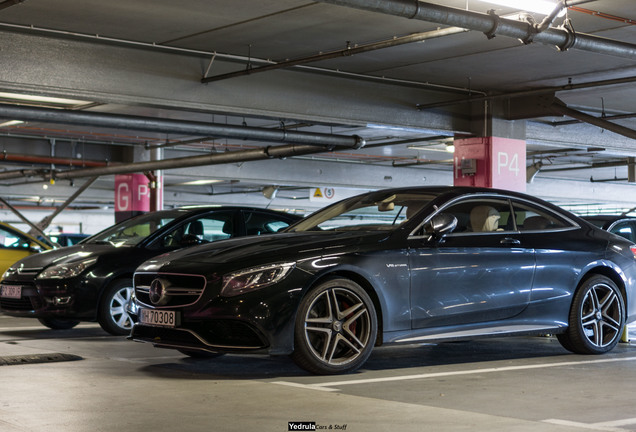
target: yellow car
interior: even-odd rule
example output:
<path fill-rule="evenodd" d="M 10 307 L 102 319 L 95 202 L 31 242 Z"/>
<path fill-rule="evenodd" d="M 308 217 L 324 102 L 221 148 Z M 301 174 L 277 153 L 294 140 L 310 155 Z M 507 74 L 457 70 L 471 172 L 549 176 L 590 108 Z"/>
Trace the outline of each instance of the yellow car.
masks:
<path fill-rule="evenodd" d="M 40 252 L 44 250 L 52 249 L 52 245 L 50 245 L 33 237 L 26 233 L 5 223 L 0 222 L 0 274 L 4 273 L 10 266 L 19 260 L 29 255 Z"/>

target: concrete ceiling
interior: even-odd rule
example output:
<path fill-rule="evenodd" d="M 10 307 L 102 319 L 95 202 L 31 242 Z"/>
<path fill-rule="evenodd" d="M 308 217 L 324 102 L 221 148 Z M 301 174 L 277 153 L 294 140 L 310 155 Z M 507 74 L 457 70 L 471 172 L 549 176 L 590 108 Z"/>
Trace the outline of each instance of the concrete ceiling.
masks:
<path fill-rule="evenodd" d="M 103 168 L 145 161 L 214 156 L 210 163 L 195 165 L 184 159 L 163 170 L 166 206 L 205 203 L 247 203 L 308 211 L 323 203 L 310 203 L 308 187 L 329 186 L 363 189 L 418 184 L 452 184 L 452 154 L 445 151 L 456 135 L 494 135 L 526 139 L 529 164 L 540 161 L 545 165 L 527 191 L 561 204 L 594 208 L 600 204 L 622 209 L 634 207 L 634 183 L 628 183 L 628 158 L 636 155 L 636 7 L 633 0 L 571 1 L 567 16 L 557 18 L 545 33 L 577 35 L 575 44 L 564 51 L 536 36 L 529 44 L 496 31 L 489 39 L 483 31 L 455 29 L 443 23 L 397 16 L 414 2 L 362 2 L 371 6 L 391 4 L 396 12 L 363 10 L 346 1 L 272 0 L 268 1 L 198 0 L 181 1 L 9 0 L 0 3 L 0 143 L 5 155 L 0 164 L 0 195 L 16 206 L 59 206 L 99 169 L 96 180 L 71 205 L 76 208 L 113 206 L 113 174 Z M 449 0 L 420 4 L 422 10 L 439 5 L 506 23 L 508 19 L 519 22 L 518 11 L 479 0 Z M 329 135 L 363 137 L 366 146 L 324 147 L 318 143 Z M 573 112 L 601 119 L 600 126 L 555 113 L 550 107 L 555 97 Z M 241 155 L 270 147 L 299 150 L 265 160 L 243 159 Z M 226 126 L 256 130 L 256 136 L 230 136 L 218 131 Z M 67 101 L 27 101 L 16 97 L 23 94 L 71 99 Z M 274 185 L 280 190 L 273 202 L 261 194 L 263 186 Z M 319 144 L 288 140 L 293 133 L 306 134 Z M 199 128 L 182 130 L 160 123 L 169 120 Z M 189 181 L 209 179 L 218 183 L 202 186 L 184 185 Z M 266 139 L 266 131 L 286 132 L 284 139 Z M 77 113 L 104 114 L 102 123 Z M 33 115 L 26 107 L 43 108 Z M 546 16 L 533 14 L 539 23 Z M 42 185 L 56 183 L 43 192 Z"/>

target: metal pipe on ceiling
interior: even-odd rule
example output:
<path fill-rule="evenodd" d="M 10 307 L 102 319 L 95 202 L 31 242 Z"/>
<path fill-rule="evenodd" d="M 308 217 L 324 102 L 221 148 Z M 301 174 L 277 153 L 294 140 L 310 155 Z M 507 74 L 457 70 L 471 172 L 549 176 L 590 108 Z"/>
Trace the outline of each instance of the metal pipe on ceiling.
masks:
<path fill-rule="evenodd" d="M 38 156 L 21 155 L 11 154 L 4 151 L 0 153 L 0 161 L 36 164 L 49 164 L 86 167 L 99 167 L 107 165 L 107 162 L 70 158 Z"/>
<path fill-rule="evenodd" d="M 488 100 L 508 98 L 513 98 L 527 96 L 556 93 L 562 91 L 567 91 L 606 86 L 625 84 L 636 82 L 636 76 L 628 76 L 630 77 L 619 78 L 597 81 L 576 84 L 569 82 L 566 85 L 558 86 L 537 88 L 497 94 L 481 96 L 476 96 L 465 98 L 427 104 L 418 104 L 417 107 L 419 110 L 423 110 L 447 106 L 464 103 L 482 102 Z"/>
<path fill-rule="evenodd" d="M 307 132 L 279 129 L 272 129 L 198 122 L 181 120 L 159 119 L 146 117 L 54 109 L 46 108 L 0 104 L 0 118 L 7 118 L 28 121 L 82 125 L 122 129 L 202 136 L 212 136 L 224 138 L 246 139 L 271 142 L 286 142 L 319 146 L 327 146 L 351 148 L 358 149 L 364 146 L 364 140 L 358 136 L 349 136 Z"/>
<path fill-rule="evenodd" d="M 608 121 L 602 118 L 596 117 L 568 107 L 559 101 L 555 101 L 550 107 L 550 110 L 557 114 L 568 116 L 586 123 L 594 125 L 603 129 L 605 129 L 632 139 L 636 139 L 636 130 L 631 129 Z"/>
<path fill-rule="evenodd" d="M 558 47 L 562 51 L 569 49 L 577 49 L 615 56 L 636 59 L 636 45 L 628 43 L 575 32 L 570 29 L 562 28 L 549 28 L 539 34 L 531 23 L 506 19 L 491 13 L 487 14 L 418 1 L 408 0 L 317 0 L 321 2 L 407 18 L 420 20 L 469 29 L 482 32 L 490 38 L 499 35 L 506 36 L 529 42 L 537 42 Z"/>
<path fill-rule="evenodd" d="M 282 158 L 330 151 L 332 146 L 326 146 L 322 149 L 315 145 L 287 144 L 289 145 L 274 146 L 229 152 L 152 161 L 113 165 L 107 167 L 59 171 L 53 174 L 54 179 L 70 179 L 75 178 L 143 172 L 200 166 L 262 160 L 277 158 Z"/>
<path fill-rule="evenodd" d="M 32 25 L 22 25 L 4 22 L 0 22 L 0 29 L 4 28 L 10 31 L 18 31 L 48 35 L 52 35 L 56 37 L 68 37 L 80 40 L 87 40 L 97 43 L 130 46 L 142 49 L 189 55 L 203 56 L 222 59 L 228 61 L 246 64 L 255 64 L 270 65 L 276 63 L 271 60 L 216 52 L 190 49 L 153 43 L 149 43 L 116 38 L 106 37 L 102 35 L 89 34 L 65 31 L 39 27 Z M 424 82 L 404 80 L 329 69 L 305 65 L 298 65 L 292 67 L 300 71 L 340 77 L 410 87 L 432 89 L 440 91 L 467 93 L 475 93 L 471 89 Z"/>
<path fill-rule="evenodd" d="M 344 49 L 322 53 L 310 56 L 288 60 L 266 65 L 214 76 L 204 77 L 201 82 L 206 83 L 263 72 L 306 64 L 331 59 L 351 56 L 372 51 L 413 43 L 420 42 L 433 38 L 437 38 L 468 31 L 466 28 L 451 27 L 450 28 L 442 29 L 426 32 L 417 33 L 378 42 L 360 45 L 351 47 L 349 46 Z"/>

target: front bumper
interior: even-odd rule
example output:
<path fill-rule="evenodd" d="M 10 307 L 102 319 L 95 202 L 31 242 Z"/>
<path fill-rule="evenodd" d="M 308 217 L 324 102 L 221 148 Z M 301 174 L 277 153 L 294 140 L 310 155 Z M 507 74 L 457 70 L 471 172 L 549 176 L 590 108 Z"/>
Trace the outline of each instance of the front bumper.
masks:
<path fill-rule="evenodd" d="M 0 311 L 7 315 L 19 317 L 53 318 L 68 319 L 94 319 L 96 315 L 96 294 L 97 290 L 93 289 L 86 283 L 74 283 L 67 281 L 58 283 L 46 281 L 36 283 L 32 280 L 3 280 L 2 285 L 21 286 L 21 298 L 14 298 L 0 297 Z"/>
<path fill-rule="evenodd" d="M 138 319 L 142 309 L 174 312 L 178 317 L 174 326 L 161 326 L 137 321 L 131 332 L 129 339 L 134 341 L 152 343 L 156 347 L 214 352 L 244 352 L 265 351 L 272 355 L 281 355 L 290 354 L 293 350 L 294 322 L 301 295 L 301 288 L 291 288 L 286 283 L 285 286 L 275 285 L 249 293 L 233 297 L 223 297 L 219 295 L 219 287 L 207 286 L 195 300 L 181 300 L 188 304 L 179 305 L 175 303 L 156 307 L 139 300 L 147 297 L 140 288 L 136 287 L 136 303 L 127 309 L 136 311 Z M 179 300 L 189 297 L 177 296 Z"/>

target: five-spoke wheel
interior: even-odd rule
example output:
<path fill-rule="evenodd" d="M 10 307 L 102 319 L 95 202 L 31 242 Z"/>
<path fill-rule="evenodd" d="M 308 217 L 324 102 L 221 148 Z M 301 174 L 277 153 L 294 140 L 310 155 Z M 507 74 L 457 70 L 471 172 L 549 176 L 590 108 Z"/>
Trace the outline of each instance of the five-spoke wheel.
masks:
<path fill-rule="evenodd" d="M 368 294 L 356 283 L 348 279 L 336 278 L 323 282 L 308 293 L 301 303 L 296 320 L 295 333 L 295 349 L 292 357 L 299 366 L 313 373 L 320 374 L 347 373 L 356 370 L 365 362 L 374 346 L 377 332 L 377 320 L 374 305 Z"/>
<path fill-rule="evenodd" d="M 569 317 L 569 326 L 567 332 L 557 336 L 561 344 L 567 349 L 573 352 L 583 354 L 598 354 L 607 352 L 614 348 L 620 339 L 622 334 L 625 320 L 624 313 L 624 300 L 621 292 L 612 280 L 602 275 L 595 275 L 584 281 L 578 289 L 574 296 Z"/>

